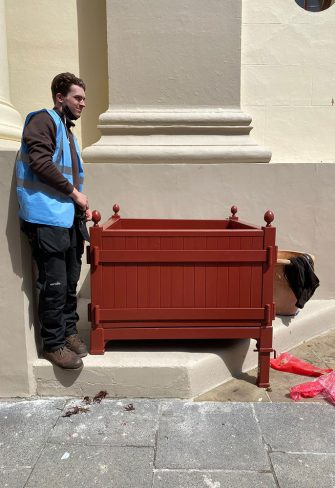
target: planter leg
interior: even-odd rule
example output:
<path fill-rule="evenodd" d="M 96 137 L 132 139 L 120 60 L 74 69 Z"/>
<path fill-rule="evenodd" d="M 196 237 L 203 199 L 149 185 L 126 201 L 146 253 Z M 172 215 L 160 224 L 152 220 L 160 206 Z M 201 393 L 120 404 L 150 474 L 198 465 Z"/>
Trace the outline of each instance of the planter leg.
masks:
<path fill-rule="evenodd" d="M 98 328 L 91 330 L 90 337 L 90 354 L 95 355 L 103 355 L 105 351 L 104 329 L 102 327 L 98 327 Z"/>
<path fill-rule="evenodd" d="M 262 388 L 266 388 L 270 386 L 269 379 L 270 356 L 270 352 L 262 352 L 260 349 L 259 353 L 258 364 L 258 369 L 257 386 Z"/>
<path fill-rule="evenodd" d="M 257 386 L 262 388 L 266 388 L 270 386 L 269 379 L 270 359 L 270 355 L 273 350 L 272 347 L 272 327 L 266 327 L 261 330 L 261 336 L 257 342 L 258 356 L 258 369 Z"/>

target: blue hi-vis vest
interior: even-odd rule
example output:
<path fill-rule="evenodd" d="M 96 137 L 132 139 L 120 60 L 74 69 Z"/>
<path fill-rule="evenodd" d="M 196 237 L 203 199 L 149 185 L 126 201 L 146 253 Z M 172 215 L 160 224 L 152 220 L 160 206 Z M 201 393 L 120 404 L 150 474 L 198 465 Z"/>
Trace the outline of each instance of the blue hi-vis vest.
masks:
<path fill-rule="evenodd" d="M 28 222 L 69 228 L 73 225 L 74 217 L 74 204 L 73 200 L 44 182 L 30 169 L 29 160 L 28 147 L 24 142 L 22 137 L 21 147 L 18 153 L 16 161 L 17 195 L 20 207 L 19 212 L 19 217 Z M 24 128 L 33 116 L 39 112 L 46 111 L 54 121 L 56 126 L 56 145 L 52 160 L 56 167 L 71 184 L 73 184 L 72 165 L 71 153 L 66 131 L 64 124 L 58 114 L 53 110 L 42 109 L 44 110 L 29 113 L 25 121 Z M 80 191 L 82 191 L 82 187 L 84 176 L 79 147 L 76 139 L 73 135 L 78 160 Z"/>

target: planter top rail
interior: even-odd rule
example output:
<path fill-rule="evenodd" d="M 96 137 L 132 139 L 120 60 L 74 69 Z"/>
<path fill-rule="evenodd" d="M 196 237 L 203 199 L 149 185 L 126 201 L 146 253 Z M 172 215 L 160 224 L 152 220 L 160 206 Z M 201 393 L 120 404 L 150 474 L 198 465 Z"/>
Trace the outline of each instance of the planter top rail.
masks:
<path fill-rule="evenodd" d="M 214 236 L 223 234 L 227 235 L 231 230 L 235 236 L 239 230 L 245 236 L 256 236 L 263 231 L 264 227 L 257 226 L 240 220 L 236 215 L 238 210 L 236 206 L 231 206 L 231 216 L 222 220 L 180 219 L 123 219 L 119 214 L 120 208 L 118 204 L 114 204 L 113 209 L 114 213 L 102 226 L 98 225 L 101 220 L 101 213 L 95 209 L 92 213 L 92 219 L 94 223 L 94 227 L 99 227 L 103 233 L 115 232 L 119 235 L 129 235 L 142 233 L 146 235 L 154 235 L 155 232 L 177 235 L 181 233 L 190 235 L 194 234 L 199 235 L 204 232 L 208 235 Z M 274 219 L 273 211 L 269 210 L 264 213 L 264 219 L 266 223 L 266 227 L 272 227 L 271 223 Z"/>

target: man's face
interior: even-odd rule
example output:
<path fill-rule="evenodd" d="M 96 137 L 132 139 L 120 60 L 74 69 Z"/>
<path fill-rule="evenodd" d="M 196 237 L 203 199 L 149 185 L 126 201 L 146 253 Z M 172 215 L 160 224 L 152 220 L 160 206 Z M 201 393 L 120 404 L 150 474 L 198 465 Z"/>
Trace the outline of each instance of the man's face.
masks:
<path fill-rule="evenodd" d="M 62 104 L 67 106 L 76 118 L 79 118 L 85 106 L 85 92 L 82 87 L 72 84 L 67 95 L 65 96 L 60 95 Z"/>

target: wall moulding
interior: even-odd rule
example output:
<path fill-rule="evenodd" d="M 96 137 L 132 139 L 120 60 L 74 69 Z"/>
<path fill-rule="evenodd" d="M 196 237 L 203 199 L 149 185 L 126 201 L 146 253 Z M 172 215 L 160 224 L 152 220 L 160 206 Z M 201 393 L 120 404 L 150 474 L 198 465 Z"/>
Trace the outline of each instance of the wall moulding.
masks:
<path fill-rule="evenodd" d="M 151 109 L 119 110 L 111 109 L 100 116 L 98 127 L 102 135 L 100 140 L 96 144 L 85 149 L 83 154 L 84 160 L 91 162 L 110 163 L 243 163 L 249 162 L 266 163 L 270 161 L 271 153 L 268 149 L 258 146 L 252 139 L 249 134 L 252 129 L 250 116 L 238 109 L 189 109 Z"/>

